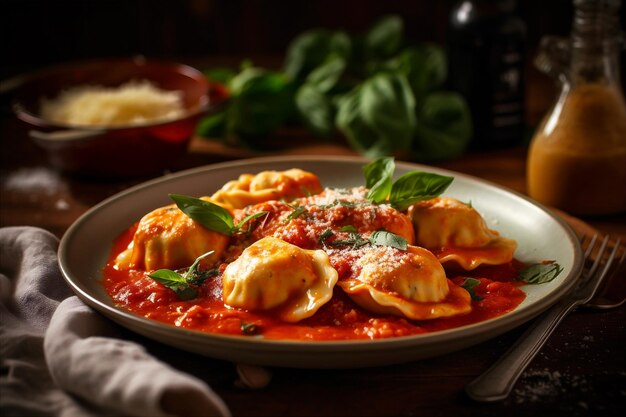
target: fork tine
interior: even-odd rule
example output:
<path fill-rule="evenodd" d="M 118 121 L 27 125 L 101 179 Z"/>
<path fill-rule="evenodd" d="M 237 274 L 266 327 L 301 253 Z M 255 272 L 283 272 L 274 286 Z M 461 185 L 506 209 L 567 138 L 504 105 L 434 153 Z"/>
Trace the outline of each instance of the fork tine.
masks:
<path fill-rule="evenodd" d="M 622 240 L 618 238 L 609 255 L 604 264 L 602 271 L 598 274 L 598 278 L 595 280 L 594 289 L 590 297 L 588 297 L 587 301 L 593 298 L 593 296 L 607 275 L 612 266 L 614 266 L 613 262 L 617 255 L 620 248 L 621 241 Z M 598 259 L 602 259 L 603 255 L 601 252 L 593 267 L 597 266 Z M 605 247 L 604 243 L 608 240 L 608 236 L 607 236 L 601 248 L 602 253 Z M 617 263 L 621 262 L 621 260 Z"/>
<path fill-rule="evenodd" d="M 584 256 L 585 259 L 589 260 L 594 247 L 597 241 L 598 234 L 594 234 L 591 239 L 585 251 Z M 584 245 L 587 235 L 583 234 L 582 235 L 579 240 L 580 240 L 581 245 Z"/>
<path fill-rule="evenodd" d="M 594 261 L 592 265 L 585 275 L 588 278 L 594 276 L 603 259 L 605 251 L 609 241 L 609 237 L 610 236 L 606 235 L 603 240 L 598 250 Z M 588 247 L 586 254 L 586 257 L 588 253 L 591 257 L 591 252 Z M 594 235 L 594 239 L 598 236 Z M 596 242 L 592 240 L 595 243 Z M 586 259 L 592 259 L 588 258 Z"/>
<path fill-rule="evenodd" d="M 597 274 L 602 283 L 595 289 L 593 297 L 584 304 L 585 307 L 603 310 L 618 307 L 626 302 L 626 298 L 624 291 L 626 283 L 622 282 L 623 275 L 626 258 L 626 247 L 619 237 L 607 258 L 603 271 Z"/>

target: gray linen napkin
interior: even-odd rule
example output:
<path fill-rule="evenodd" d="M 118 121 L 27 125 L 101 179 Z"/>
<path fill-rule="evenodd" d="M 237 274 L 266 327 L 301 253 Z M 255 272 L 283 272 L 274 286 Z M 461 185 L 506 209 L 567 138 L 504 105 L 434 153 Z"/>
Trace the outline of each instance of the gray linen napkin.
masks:
<path fill-rule="evenodd" d="M 7 416 L 99 416 L 109 415 L 162 416 L 174 415 L 230 416 L 230 412 L 222 400 L 202 380 L 176 370 L 147 353 L 144 348 L 131 341 L 115 338 L 115 327 L 76 298 L 64 282 L 58 266 L 57 255 L 58 239 L 48 232 L 34 227 L 7 227 L 0 230 L 0 414 Z"/>

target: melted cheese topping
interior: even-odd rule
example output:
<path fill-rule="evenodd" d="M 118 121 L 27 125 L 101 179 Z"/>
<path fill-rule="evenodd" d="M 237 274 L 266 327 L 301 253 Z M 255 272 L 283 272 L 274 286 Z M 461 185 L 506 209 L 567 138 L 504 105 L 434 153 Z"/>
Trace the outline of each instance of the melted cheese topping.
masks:
<path fill-rule="evenodd" d="M 317 175 L 298 169 L 292 169 L 284 171 L 264 171 L 255 175 L 243 174 L 236 180 L 228 182 L 219 190 L 211 196 L 211 200 L 228 205 L 233 208 L 240 209 L 247 206 L 272 200 L 291 199 L 319 193 L 323 190 Z"/>
<path fill-rule="evenodd" d="M 517 245 L 515 241 L 500 236 L 496 231 L 489 229 L 481 215 L 469 205 L 449 197 L 440 197 L 414 204 L 409 210 L 416 232 L 416 244 L 434 251 L 441 262 L 454 262 L 466 270 L 472 270 L 482 264 L 497 265 L 511 261 Z"/>
<path fill-rule="evenodd" d="M 225 304 L 235 308 L 265 311 L 275 309 L 282 320 L 289 322 L 296 322 L 313 315 L 323 305 L 331 299 L 338 275 L 336 270 L 331 266 L 327 254 L 320 250 L 305 250 L 276 238 L 265 237 L 245 249 L 238 259 L 228 265 L 223 274 L 223 299 Z"/>
<path fill-rule="evenodd" d="M 229 237 L 205 228 L 187 216 L 173 204 L 155 210 L 144 216 L 140 221 L 131 243 L 115 260 L 117 269 L 139 269 L 152 270 L 164 268 L 173 269 L 187 267 L 193 263 L 196 258 L 211 250 L 215 252 L 203 260 L 203 264 L 212 265 L 221 258 L 229 242 Z"/>
<path fill-rule="evenodd" d="M 417 320 L 423 320 L 468 313 L 471 309 L 470 298 L 467 292 L 448 281 L 442 266 L 434 255 L 424 248 L 409 246 L 406 252 L 390 247 L 372 247 L 357 262 L 360 271 L 356 277 L 339 282 L 338 285 L 358 304 L 366 309 L 377 313 L 398 315 Z"/>

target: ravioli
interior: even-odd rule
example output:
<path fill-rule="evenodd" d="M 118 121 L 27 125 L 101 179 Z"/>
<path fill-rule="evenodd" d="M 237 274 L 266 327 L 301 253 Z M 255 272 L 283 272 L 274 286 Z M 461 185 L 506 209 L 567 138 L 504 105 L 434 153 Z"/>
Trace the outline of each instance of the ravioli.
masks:
<path fill-rule="evenodd" d="M 203 260 L 204 265 L 211 265 L 220 260 L 229 242 L 229 237 L 205 228 L 187 216 L 173 204 L 155 210 L 147 214 L 140 220 L 132 241 L 125 251 L 121 252 L 114 261 L 117 269 L 139 269 L 152 270 L 164 268 L 173 269 L 187 267 L 193 263 L 196 258 L 209 251 L 215 252 Z"/>
<path fill-rule="evenodd" d="M 306 250 L 273 237 L 266 237 L 257 241 L 245 249 L 239 257 L 225 268 L 222 279 L 223 285 L 223 302 L 230 307 L 255 311 L 265 311 L 274 310 L 283 321 L 296 322 L 311 316 L 323 305 L 331 299 L 338 276 L 337 271 L 331 266 L 328 255 L 323 250 Z"/>
<path fill-rule="evenodd" d="M 242 174 L 237 180 L 229 181 L 219 190 L 211 196 L 211 200 L 217 202 L 225 204 L 235 209 L 241 209 L 247 206 L 272 200 L 291 199 L 319 193 L 323 190 L 317 175 L 296 168 L 285 171 L 264 171 L 255 175 L 249 174 Z"/>
<path fill-rule="evenodd" d="M 489 229 L 481 215 L 471 206 L 451 197 L 440 197 L 416 203 L 410 207 L 409 213 L 414 226 L 416 237 L 416 245 L 424 247 L 434 252 L 442 263 L 455 263 L 466 270 L 472 270 L 482 264 L 493 265 L 500 265 L 511 261 L 517 245 L 514 240 L 502 237 L 496 231 Z"/>
<path fill-rule="evenodd" d="M 403 316 L 413 320 L 426 320 L 468 313 L 471 309 L 471 300 L 468 292 L 449 281 L 442 266 L 435 256 L 426 249 L 409 245 L 406 251 L 386 246 L 376 246 L 367 249 L 365 254 L 356 261 L 358 273 L 355 277 L 340 281 L 338 285 L 358 304 L 365 309 L 376 313 Z"/>

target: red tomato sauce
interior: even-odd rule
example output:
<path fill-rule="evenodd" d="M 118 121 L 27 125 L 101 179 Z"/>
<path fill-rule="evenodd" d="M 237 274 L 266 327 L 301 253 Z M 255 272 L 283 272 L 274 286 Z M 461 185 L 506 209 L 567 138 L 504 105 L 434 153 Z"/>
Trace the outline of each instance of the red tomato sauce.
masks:
<path fill-rule="evenodd" d="M 315 315 L 296 323 L 285 323 L 273 317 L 272 311 L 256 312 L 234 309 L 224 305 L 222 298 L 221 275 L 216 276 L 204 282 L 198 289 L 198 296 L 190 301 L 180 301 L 173 291 L 148 277 L 149 272 L 136 270 L 116 270 L 114 260 L 131 242 L 136 226 L 132 226 L 114 242 L 109 261 L 103 271 L 105 289 L 117 305 L 141 316 L 179 327 L 204 332 L 234 335 L 261 335 L 268 339 L 312 340 L 310 341 L 388 338 L 428 333 L 472 324 L 502 315 L 516 308 L 525 299 L 525 293 L 518 288 L 522 284 L 515 280 L 523 265 L 517 261 L 497 266 L 482 266 L 472 271 L 459 273 L 448 271 L 448 277 L 455 285 L 462 285 L 466 277 L 478 278 L 481 283 L 473 288 L 476 298 L 472 303 L 472 311 L 465 315 L 422 321 L 413 321 L 402 317 L 370 313 L 357 305 L 339 288 L 335 286 L 333 298 L 318 310 Z M 283 228 L 281 238 L 302 247 L 312 247 L 316 244 L 303 233 L 301 222 L 293 221 Z M 325 213 L 326 220 L 319 222 L 317 227 L 322 228 L 332 223 L 355 224 L 355 218 L 345 220 L 340 210 Z M 332 256 L 333 265 L 338 271 L 340 277 L 348 273 L 350 252 L 346 250 L 346 256 Z M 263 224 L 252 232 L 260 236 L 275 231 L 277 222 Z M 274 214 L 287 209 L 283 205 L 263 208 Z"/>

